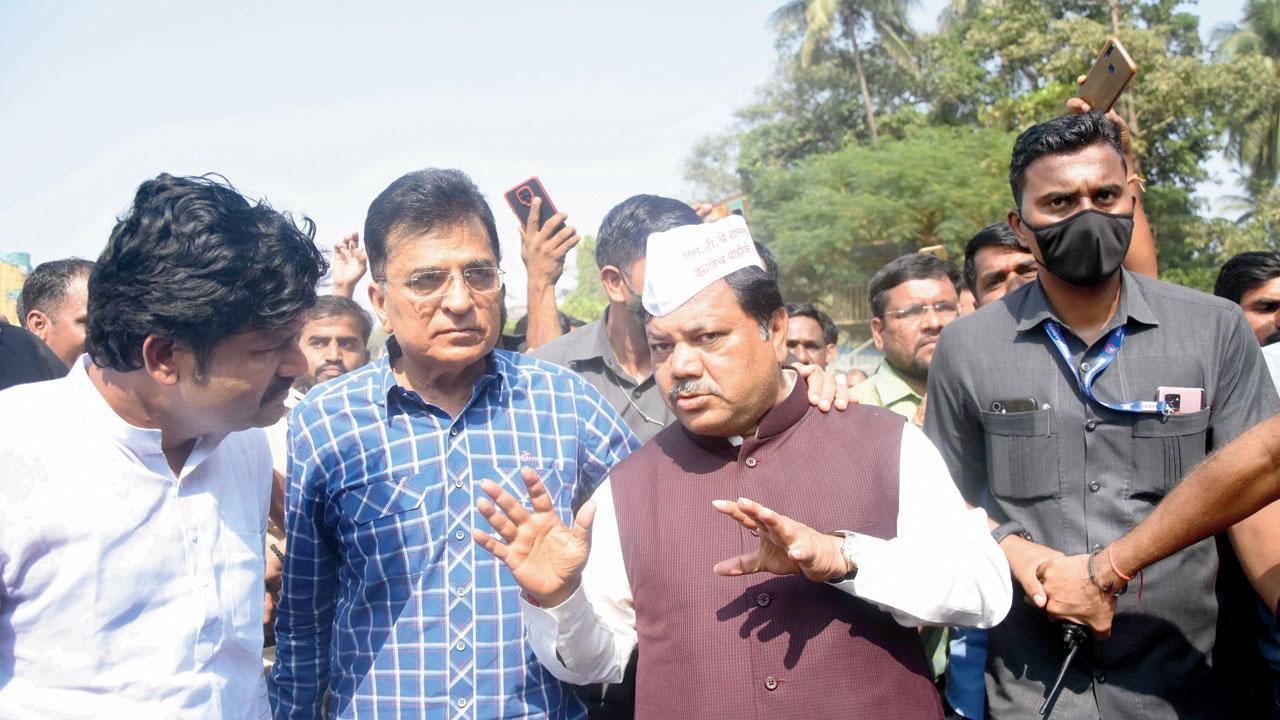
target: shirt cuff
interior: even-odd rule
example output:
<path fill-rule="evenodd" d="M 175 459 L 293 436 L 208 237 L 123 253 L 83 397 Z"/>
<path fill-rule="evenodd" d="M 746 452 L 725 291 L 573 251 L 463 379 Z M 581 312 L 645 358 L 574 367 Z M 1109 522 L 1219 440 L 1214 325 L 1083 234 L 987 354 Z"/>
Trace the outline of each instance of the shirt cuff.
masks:
<path fill-rule="evenodd" d="M 851 559 L 857 570 L 856 575 L 851 579 L 833 583 L 837 588 L 849 594 L 860 597 L 869 591 L 873 595 L 883 563 L 876 563 L 877 556 L 883 554 L 889 546 L 889 541 L 869 535 L 849 532 L 846 537 L 853 538 Z"/>

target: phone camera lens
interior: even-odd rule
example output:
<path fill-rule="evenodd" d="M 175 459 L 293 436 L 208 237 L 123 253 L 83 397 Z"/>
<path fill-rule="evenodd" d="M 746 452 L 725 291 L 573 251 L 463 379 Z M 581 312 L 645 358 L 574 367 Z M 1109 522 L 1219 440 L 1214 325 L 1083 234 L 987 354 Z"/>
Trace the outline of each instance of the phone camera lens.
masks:
<path fill-rule="evenodd" d="M 998 401 L 992 403 L 991 407 L 993 412 L 999 413 L 1004 412 L 1004 404 Z"/>
<path fill-rule="evenodd" d="M 1115 67 L 1113 64 L 1109 64 L 1108 68 L 1109 74 L 1115 74 Z"/>

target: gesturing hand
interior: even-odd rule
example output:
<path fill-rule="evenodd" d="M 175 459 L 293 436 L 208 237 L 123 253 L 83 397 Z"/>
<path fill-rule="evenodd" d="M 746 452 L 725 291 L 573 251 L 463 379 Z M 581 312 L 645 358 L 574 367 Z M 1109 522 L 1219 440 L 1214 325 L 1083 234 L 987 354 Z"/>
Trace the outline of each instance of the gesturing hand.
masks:
<path fill-rule="evenodd" d="M 756 551 L 721 561 L 714 566 L 714 571 L 721 576 L 739 576 L 763 571 L 778 575 L 802 574 L 812 580 L 822 582 L 842 577 L 851 570 L 842 552 L 843 538 L 822 533 L 745 498 L 739 498 L 736 502 L 720 500 L 712 501 L 718 511 L 733 518 L 759 537 L 759 547 Z"/>
<path fill-rule="evenodd" d="M 530 283 L 554 287 L 563 272 L 567 253 L 578 244 L 580 237 L 575 228 L 564 223 L 568 216 L 564 212 L 555 213 L 545 224 L 539 225 L 540 212 L 542 199 L 535 197 L 532 201 L 527 222 L 520 230 L 521 238 L 521 257 L 526 267 Z"/>
<path fill-rule="evenodd" d="M 481 499 L 477 504 L 478 510 L 504 542 L 479 529 L 472 531 L 476 543 L 505 563 L 522 589 L 540 606 L 553 607 L 562 603 L 577 589 L 590 549 L 590 530 L 595 511 L 594 501 L 588 501 L 580 510 L 572 528 L 567 527 L 560 519 L 545 488 L 534 471 L 526 467 L 521 469 L 521 476 L 529 491 L 532 512 L 526 509 L 519 500 L 492 481 L 483 480 L 480 487 L 492 501 Z"/>
<path fill-rule="evenodd" d="M 334 245 L 334 251 L 332 256 L 331 273 L 333 289 L 333 294 L 345 297 L 352 298 L 356 286 L 367 270 L 367 259 L 366 252 L 360 245 L 358 232 L 353 232 Z"/>
<path fill-rule="evenodd" d="M 833 407 L 840 411 L 846 410 L 851 403 L 857 404 L 856 400 L 851 399 L 848 386 L 841 375 L 812 364 L 796 363 L 790 366 L 807 382 L 810 405 L 817 407 L 822 412 L 827 412 Z"/>

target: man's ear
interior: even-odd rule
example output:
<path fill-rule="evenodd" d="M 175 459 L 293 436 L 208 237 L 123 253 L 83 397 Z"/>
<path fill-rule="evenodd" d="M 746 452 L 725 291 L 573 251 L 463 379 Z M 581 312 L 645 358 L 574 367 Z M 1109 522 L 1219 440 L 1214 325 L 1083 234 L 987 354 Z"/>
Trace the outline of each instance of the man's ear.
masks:
<path fill-rule="evenodd" d="M 371 304 L 378 318 L 383 330 L 389 335 L 394 334 L 394 330 L 390 319 L 385 307 L 386 295 L 386 290 L 380 282 L 373 280 L 368 285 L 368 293 Z"/>
<path fill-rule="evenodd" d="M 41 340 L 45 340 L 50 328 L 50 321 L 47 315 L 40 310 L 32 309 L 27 313 L 23 323 L 24 327 L 29 331 L 38 336 Z"/>
<path fill-rule="evenodd" d="M 883 336 L 884 328 L 884 320 L 878 317 L 873 317 L 870 322 L 870 326 L 872 333 L 875 348 L 881 352 L 884 348 L 884 340 Z"/>
<path fill-rule="evenodd" d="M 623 273 L 617 266 L 607 265 L 600 269 L 600 275 L 601 283 L 606 294 L 611 302 L 624 303 L 628 298 L 628 293 L 625 286 Z"/>
<path fill-rule="evenodd" d="M 180 352 L 190 353 L 190 351 L 180 351 L 177 346 L 172 340 L 154 335 L 149 335 L 144 339 L 142 351 L 144 367 L 147 372 L 157 383 L 167 386 L 172 386 L 178 383 L 182 375 L 182 364 L 179 356 Z M 191 367 L 194 368 L 195 360 L 194 355 L 191 359 Z"/>
<path fill-rule="evenodd" d="M 784 307 L 778 307 L 771 315 L 769 319 L 769 342 L 773 345 L 778 364 L 785 362 L 789 354 L 787 346 L 787 330 L 789 317 Z"/>
<path fill-rule="evenodd" d="M 838 348 L 836 344 L 832 343 L 826 346 L 826 362 L 828 366 L 834 363 L 838 357 Z"/>
<path fill-rule="evenodd" d="M 1034 234 L 1024 223 L 1019 209 L 1015 208 L 1007 211 L 1007 223 L 1014 233 L 1017 238 L 1020 245 L 1029 252 L 1035 253 L 1033 246 L 1035 242 Z"/>

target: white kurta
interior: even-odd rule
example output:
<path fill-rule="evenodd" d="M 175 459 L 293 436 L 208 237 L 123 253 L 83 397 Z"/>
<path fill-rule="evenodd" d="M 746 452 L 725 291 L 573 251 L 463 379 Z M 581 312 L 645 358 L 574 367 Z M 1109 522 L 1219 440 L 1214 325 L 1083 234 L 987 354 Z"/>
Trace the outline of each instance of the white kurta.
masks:
<path fill-rule="evenodd" d="M 271 473 L 269 452 L 261 429 L 199 438 L 177 478 L 170 469 L 160 447 L 160 432 L 131 426 L 114 413 L 89 379 L 83 356 L 64 379 L 19 386 L 0 392 L 0 718 L 42 719 L 267 718 L 269 711 L 262 672 L 263 548 Z"/>

